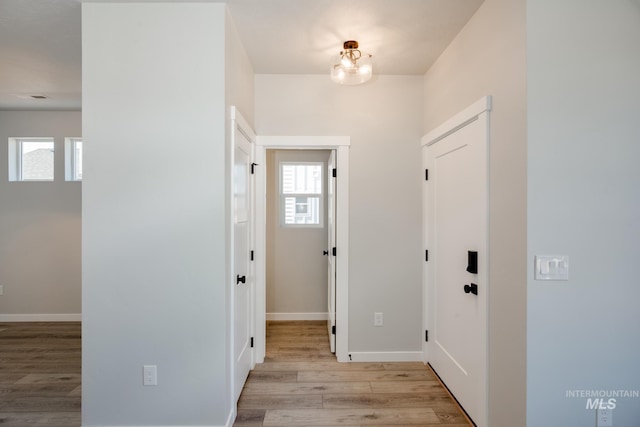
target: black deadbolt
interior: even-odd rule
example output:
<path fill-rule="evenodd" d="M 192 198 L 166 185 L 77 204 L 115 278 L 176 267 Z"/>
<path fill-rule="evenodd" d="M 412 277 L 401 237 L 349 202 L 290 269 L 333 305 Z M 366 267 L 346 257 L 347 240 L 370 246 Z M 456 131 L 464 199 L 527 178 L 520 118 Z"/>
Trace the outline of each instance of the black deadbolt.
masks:
<path fill-rule="evenodd" d="M 468 264 L 466 270 L 468 272 L 472 274 L 478 274 L 478 252 L 476 251 L 468 251 Z"/>
<path fill-rule="evenodd" d="M 464 285 L 464 292 L 468 294 L 469 293 L 471 293 L 475 295 L 478 295 L 478 288 L 477 284 L 473 283 L 469 284 L 471 285 Z"/>

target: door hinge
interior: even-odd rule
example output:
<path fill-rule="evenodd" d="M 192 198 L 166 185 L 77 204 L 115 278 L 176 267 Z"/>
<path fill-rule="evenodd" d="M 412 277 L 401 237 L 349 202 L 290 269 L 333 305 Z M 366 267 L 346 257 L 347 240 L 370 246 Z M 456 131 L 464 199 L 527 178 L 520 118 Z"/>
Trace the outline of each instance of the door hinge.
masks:
<path fill-rule="evenodd" d="M 254 252 L 252 249 L 250 252 L 250 261 L 254 261 Z"/>
<path fill-rule="evenodd" d="M 253 175 L 255 172 L 255 166 L 259 165 L 256 163 L 251 163 L 250 169 L 250 173 Z"/>
<path fill-rule="evenodd" d="M 338 248 L 334 247 L 332 249 L 332 254 L 334 257 L 337 256 L 337 249 Z"/>
<path fill-rule="evenodd" d="M 332 177 L 335 178 L 337 177 L 337 169 L 335 168 L 333 168 L 332 173 Z"/>
<path fill-rule="evenodd" d="M 336 333 L 336 327 L 334 324 L 332 327 L 332 334 L 335 335 Z"/>
<path fill-rule="evenodd" d="M 429 251 L 427 250 L 425 250 L 425 262 L 428 262 L 429 260 Z"/>
<path fill-rule="evenodd" d="M 428 342 L 428 330 L 425 330 L 425 342 Z"/>
<path fill-rule="evenodd" d="M 428 169 L 425 169 L 425 180 L 428 181 L 429 179 L 429 173 Z"/>
<path fill-rule="evenodd" d="M 250 347 L 253 348 L 254 346 L 254 339 L 252 336 L 250 339 Z"/>

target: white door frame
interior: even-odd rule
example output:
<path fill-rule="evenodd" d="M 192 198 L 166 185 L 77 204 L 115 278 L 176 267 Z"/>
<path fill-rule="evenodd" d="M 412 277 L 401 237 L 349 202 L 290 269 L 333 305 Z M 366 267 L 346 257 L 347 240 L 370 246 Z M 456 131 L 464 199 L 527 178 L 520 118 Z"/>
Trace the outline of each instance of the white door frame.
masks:
<path fill-rule="evenodd" d="M 255 271 L 255 313 L 254 317 L 255 361 L 260 364 L 264 361 L 266 348 L 266 166 L 266 149 L 313 149 L 336 150 L 337 179 L 336 186 L 336 227 L 337 231 L 336 250 L 336 357 L 339 362 L 349 362 L 348 337 L 348 295 L 349 213 L 348 209 L 349 171 L 348 173 L 350 137 L 346 136 L 257 136 L 255 151 L 256 172 L 255 189 Z"/>

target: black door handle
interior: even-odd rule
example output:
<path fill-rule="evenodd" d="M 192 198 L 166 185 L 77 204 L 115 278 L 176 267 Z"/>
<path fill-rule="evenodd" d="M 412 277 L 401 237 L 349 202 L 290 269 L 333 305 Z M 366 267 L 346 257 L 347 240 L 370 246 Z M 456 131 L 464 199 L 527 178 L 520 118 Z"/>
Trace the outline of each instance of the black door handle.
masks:
<path fill-rule="evenodd" d="M 477 284 L 473 283 L 469 284 L 471 285 L 464 285 L 464 292 L 468 294 L 471 293 L 475 295 L 478 295 L 478 288 Z"/>
<path fill-rule="evenodd" d="M 246 283 L 246 276 L 243 276 L 237 275 L 237 280 L 236 284 L 237 284 L 244 283 L 242 284 Z"/>
<path fill-rule="evenodd" d="M 328 250 L 324 250 L 323 252 L 323 256 L 328 256 L 329 253 Z"/>

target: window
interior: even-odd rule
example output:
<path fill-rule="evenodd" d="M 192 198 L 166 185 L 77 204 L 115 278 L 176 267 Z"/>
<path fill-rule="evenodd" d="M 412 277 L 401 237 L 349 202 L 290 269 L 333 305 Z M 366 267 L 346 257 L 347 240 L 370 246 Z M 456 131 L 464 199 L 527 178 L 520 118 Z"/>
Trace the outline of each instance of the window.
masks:
<path fill-rule="evenodd" d="M 54 142 L 53 138 L 9 138 L 9 181 L 54 181 Z"/>
<path fill-rule="evenodd" d="M 79 138 L 65 138 L 65 180 L 70 181 L 82 181 L 83 161 L 83 141 Z"/>
<path fill-rule="evenodd" d="M 300 163 L 280 162 L 280 220 L 282 226 L 322 226 L 322 163 Z"/>

